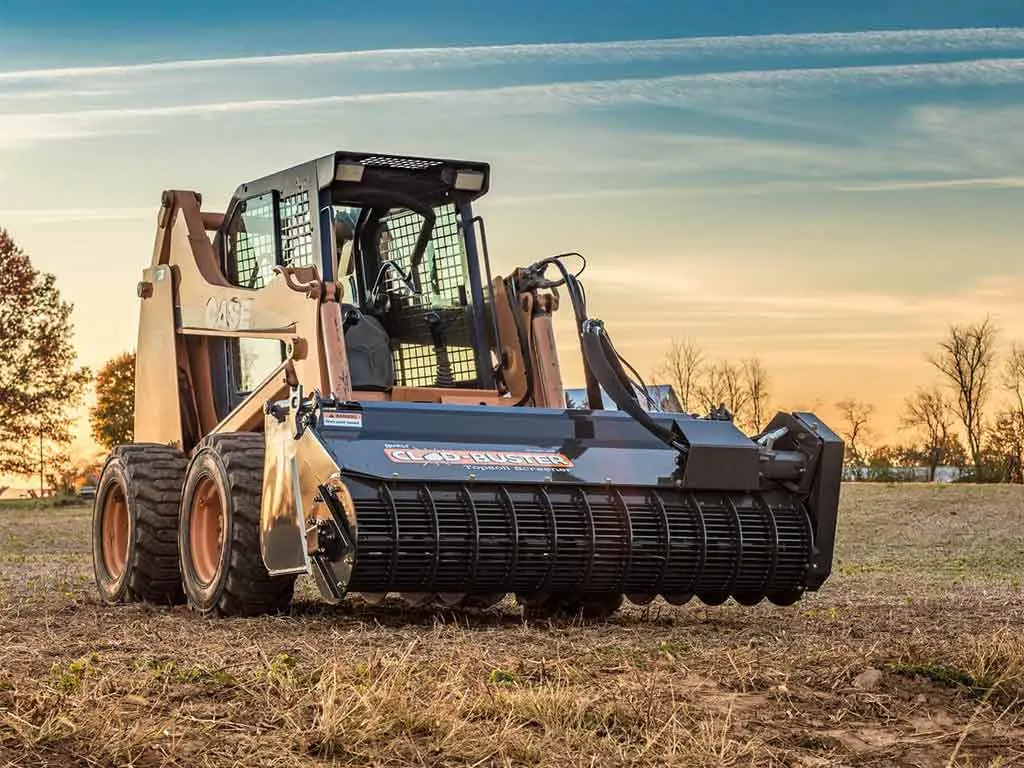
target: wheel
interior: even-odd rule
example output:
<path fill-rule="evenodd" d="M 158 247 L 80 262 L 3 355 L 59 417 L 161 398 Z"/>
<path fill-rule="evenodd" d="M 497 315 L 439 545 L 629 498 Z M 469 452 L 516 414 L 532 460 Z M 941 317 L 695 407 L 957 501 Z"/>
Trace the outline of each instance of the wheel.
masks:
<path fill-rule="evenodd" d="M 184 602 L 177 547 L 178 514 L 180 494 L 185 475 L 186 460 L 181 452 L 171 447 L 157 444 L 131 444 L 116 447 L 104 465 L 98 484 L 92 514 L 92 557 L 95 581 L 102 601 L 108 604 L 143 601 L 170 605 Z"/>
<path fill-rule="evenodd" d="M 206 437 L 189 463 L 181 499 L 178 534 L 182 581 L 190 606 L 201 613 L 222 616 L 248 616 L 285 611 L 292 601 L 296 575 L 270 576 L 263 562 L 260 546 L 260 521 L 264 452 L 263 435 L 253 433 L 231 433 Z"/>

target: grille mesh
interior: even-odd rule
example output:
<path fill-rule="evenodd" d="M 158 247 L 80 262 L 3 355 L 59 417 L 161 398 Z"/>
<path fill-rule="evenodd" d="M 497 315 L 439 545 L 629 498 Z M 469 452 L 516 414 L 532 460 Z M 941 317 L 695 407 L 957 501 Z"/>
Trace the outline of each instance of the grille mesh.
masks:
<path fill-rule="evenodd" d="M 436 208 L 436 218 L 429 245 L 417 270 L 422 295 L 403 298 L 396 328 L 392 328 L 392 335 L 399 340 L 394 355 L 397 384 L 403 386 L 435 386 L 438 371 L 437 361 L 426 317 L 429 312 L 436 311 L 442 316 L 444 333 L 452 376 L 454 383 L 473 384 L 477 379 L 476 363 L 472 341 L 467 299 L 466 254 L 454 206 L 449 205 Z M 387 217 L 389 256 L 408 273 L 413 252 L 423 224 L 423 217 L 414 212 L 403 210 Z M 387 289 L 402 292 L 401 282 L 397 275 L 389 273 Z"/>
<path fill-rule="evenodd" d="M 578 596 L 617 593 L 685 599 L 695 596 L 707 603 L 719 603 L 731 596 L 748 602 L 802 591 L 811 549 L 810 523 L 805 509 L 789 495 L 703 493 L 631 487 L 617 489 L 518 485 L 386 482 L 347 478 L 356 508 L 358 546 L 349 590 L 359 592 L 483 592 L 506 591 Z"/>
<path fill-rule="evenodd" d="M 313 228 L 310 216 L 308 192 L 303 191 L 279 199 L 277 206 L 277 220 L 280 226 L 280 258 L 278 259 L 278 235 L 275 231 L 274 193 L 270 193 L 247 200 L 242 219 L 243 226 L 235 238 L 235 272 L 237 285 L 259 289 L 265 287 L 273 276 L 273 267 L 279 263 L 285 266 L 314 266 Z"/>
<path fill-rule="evenodd" d="M 282 260 L 284 266 L 309 266 L 314 265 L 313 233 L 308 192 L 302 191 L 283 198 L 279 202 Z"/>
<path fill-rule="evenodd" d="M 366 166 L 372 166 L 383 167 L 402 170 L 422 170 L 443 165 L 440 160 L 391 156 L 375 156 L 366 157 L 359 162 Z"/>
<path fill-rule="evenodd" d="M 276 254 L 276 241 L 273 202 L 273 195 L 268 194 L 246 201 L 246 206 L 241 218 L 243 225 L 234 237 L 234 268 L 237 284 L 245 287 L 262 288 L 271 276 Z"/>

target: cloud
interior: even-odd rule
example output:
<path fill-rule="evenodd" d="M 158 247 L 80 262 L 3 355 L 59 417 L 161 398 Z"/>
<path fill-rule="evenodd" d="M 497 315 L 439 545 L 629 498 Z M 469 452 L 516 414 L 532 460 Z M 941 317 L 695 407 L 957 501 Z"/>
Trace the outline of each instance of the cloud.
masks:
<path fill-rule="evenodd" d="M 893 192 L 913 190 L 934 190 L 972 188 L 1011 189 L 1024 188 L 1024 177 L 1014 176 L 1012 177 L 970 178 L 944 179 L 913 181 L 899 181 L 865 184 L 838 185 L 833 188 L 837 191 L 846 192 Z"/>
<path fill-rule="evenodd" d="M 706 59 L 711 56 L 730 57 L 818 55 L 956 53 L 984 51 L 1006 51 L 1024 48 L 1024 27 L 1007 28 L 972 28 L 814 33 L 654 39 L 601 42 L 524 44 L 336 51 L 208 59 L 180 60 L 136 64 L 20 70 L 0 73 L 0 83 L 7 82 L 131 76 L 153 73 L 236 68 L 305 66 L 329 63 L 352 64 L 366 70 L 413 71 L 538 63 L 606 64 L 615 63 Z"/>
<path fill-rule="evenodd" d="M 287 110 L 385 102 L 424 102 L 434 105 L 445 102 L 464 107 L 473 104 L 508 110 L 542 111 L 566 106 L 599 107 L 639 105 L 692 106 L 715 104 L 729 88 L 746 96 L 759 93 L 766 98 L 789 92 L 799 95 L 801 89 L 846 87 L 881 88 L 896 86 L 958 86 L 1020 84 L 1024 73 L 1024 58 L 998 58 L 940 63 L 750 70 L 643 78 L 627 78 L 479 88 L 385 91 L 372 93 L 284 98 L 256 98 L 243 100 L 9 115 L 0 115 L 0 137 L 7 120 L 60 120 L 69 118 L 98 121 Z"/>

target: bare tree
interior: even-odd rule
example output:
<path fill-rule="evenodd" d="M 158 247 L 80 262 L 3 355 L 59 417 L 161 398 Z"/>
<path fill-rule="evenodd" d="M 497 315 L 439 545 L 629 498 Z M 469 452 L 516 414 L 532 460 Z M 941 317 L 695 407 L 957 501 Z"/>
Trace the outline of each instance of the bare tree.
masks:
<path fill-rule="evenodd" d="M 741 423 L 745 420 L 749 398 L 741 367 L 725 360 L 721 360 L 713 364 L 706 370 L 697 390 L 697 395 L 703 408 L 707 411 L 723 406 L 731 413 L 735 422 Z"/>
<path fill-rule="evenodd" d="M 759 358 L 753 357 L 742 361 L 743 376 L 749 408 L 748 419 L 754 433 L 760 432 L 766 419 L 768 408 L 768 373 Z"/>
<path fill-rule="evenodd" d="M 948 384 L 955 394 L 954 409 L 963 425 L 978 480 L 982 470 L 982 447 L 984 428 L 984 408 L 990 387 L 989 376 L 995 354 L 995 344 L 997 330 L 988 317 L 980 323 L 950 326 L 948 336 L 939 343 L 940 351 L 929 358 L 930 362 L 947 380 Z"/>
<path fill-rule="evenodd" d="M 707 412 L 724 404 L 726 399 L 726 386 L 722 376 L 721 366 L 718 362 L 706 368 L 697 384 L 694 395 L 702 410 Z"/>
<path fill-rule="evenodd" d="M 950 405 L 942 393 L 938 388 L 919 388 L 913 395 L 905 400 L 901 423 L 904 428 L 916 429 L 920 431 L 926 443 L 925 450 L 929 463 L 929 481 L 934 479 L 936 468 L 943 459 L 949 445 L 949 434 L 952 427 Z"/>
<path fill-rule="evenodd" d="M 872 405 L 851 398 L 847 398 L 836 403 L 841 419 L 840 433 L 846 444 L 847 463 L 853 466 L 865 466 L 868 454 L 867 442 L 870 438 L 871 431 L 868 425 L 870 417 L 875 409 Z"/>
<path fill-rule="evenodd" d="M 719 364 L 721 380 L 724 387 L 726 406 L 734 416 L 734 420 L 741 423 L 746 421 L 749 402 L 749 394 L 745 382 L 742 368 L 727 361 L 723 361 Z"/>
<path fill-rule="evenodd" d="M 702 350 L 694 343 L 686 339 L 679 341 L 673 339 L 660 365 L 656 368 L 655 373 L 673 387 L 684 412 L 692 412 L 696 407 L 698 383 L 704 366 L 704 356 Z"/>
<path fill-rule="evenodd" d="M 1003 376 L 1003 386 L 1012 394 L 1014 401 L 1014 408 L 1019 414 L 1024 414 L 1024 348 L 1014 341 L 1004 365 Z"/>

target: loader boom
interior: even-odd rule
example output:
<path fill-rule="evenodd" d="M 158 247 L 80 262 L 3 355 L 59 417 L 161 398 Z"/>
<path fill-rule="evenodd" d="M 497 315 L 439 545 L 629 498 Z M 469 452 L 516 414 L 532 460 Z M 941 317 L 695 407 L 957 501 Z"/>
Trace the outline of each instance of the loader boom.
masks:
<path fill-rule="evenodd" d="M 490 605 L 511 591 L 528 612 L 609 615 L 626 596 L 634 602 L 686 600 L 793 603 L 806 590 L 820 588 L 830 574 L 843 450 L 842 441 L 811 413 L 779 413 L 762 434 L 747 437 L 722 410 L 705 416 L 651 411 L 645 391 L 599 321 L 590 317 L 579 275 L 566 267 L 567 253 L 492 276 L 483 223 L 472 204 L 489 190 L 490 168 L 485 163 L 353 152 L 337 152 L 239 186 L 223 214 L 204 212 L 198 192 L 170 190 L 162 198 L 152 259 L 141 279 L 134 444 L 116 448 L 103 471 L 94 508 L 93 550 L 97 585 L 104 600 L 185 600 L 202 613 L 253 614 L 287 607 L 296 577 L 310 574 L 330 603 L 354 594 L 375 603 L 391 592 L 414 604 Z M 569 300 L 589 397 L 586 409 L 567 408 L 554 332 L 554 313 Z M 612 398 L 617 410 L 604 409 L 602 394 Z"/>

